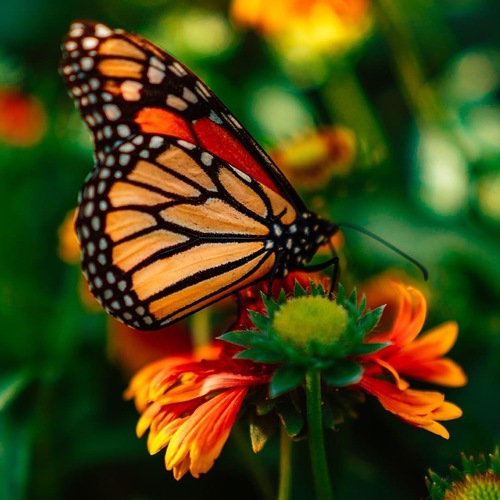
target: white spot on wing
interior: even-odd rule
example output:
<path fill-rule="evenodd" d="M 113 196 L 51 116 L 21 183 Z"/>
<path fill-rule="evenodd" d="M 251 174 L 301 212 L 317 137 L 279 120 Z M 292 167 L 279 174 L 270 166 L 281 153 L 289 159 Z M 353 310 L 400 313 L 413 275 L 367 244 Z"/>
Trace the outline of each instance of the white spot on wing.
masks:
<path fill-rule="evenodd" d="M 178 140 L 177 142 L 178 144 L 186 149 L 191 150 L 197 147 L 196 146 L 196 145 L 191 143 L 184 140 Z"/>
<path fill-rule="evenodd" d="M 143 85 L 139 82 L 131 80 L 126 80 L 121 84 L 120 88 L 123 98 L 127 101 L 138 101 L 141 97 L 141 90 L 143 89 Z"/>
<path fill-rule="evenodd" d="M 153 67 L 154 66 L 159 69 L 164 70 L 166 69 L 165 65 L 156 57 L 154 56 L 150 58 L 150 63 Z"/>
<path fill-rule="evenodd" d="M 163 80 L 165 77 L 165 73 L 162 71 L 152 66 L 149 66 L 147 73 L 147 77 L 150 83 L 153 84 L 160 84 Z"/>
<path fill-rule="evenodd" d="M 161 137 L 159 136 L 153 136 L 150 140 L 149 147 L 152 148 L 159 148 L 163 145 L 164 141 L 165 140 Z"/>
<path fill-rule="evenodd" d="M 124 124 L 121 124 L 117 126 L 117 132 L 119 136 L 124 137 L 128 137 L 131 133 L 131 131 L 128 125 Z"/>
<path fill-rule="evenodd" d="M 214 110 L 211 110 L 209 115 L 209 119 L 213 122 L 220 125 L 221 124 L 223 123 L 221 119 Z"/>
<path fill-rule="evenodd" d="M 82 41 L 82 46 L 85 50 L 89 50 L 93 49 L 97 46 L 99 42 L 97 38 L 93 37 L 85 37 Z"/>
<path fill-rule="evenodd" d="M 104 114 L 106 115 L 107 119 L 111 121 L 115 121 L 119 119 L 121 116 L 121 112 L 117 105 L 111 104 L 105 104 L 103 107 Z"/>
<path fill-rule="evenodd" d="M 201 155 L 201 160 L 204 165 L 209 166 L 211 165 L 213 160 L 213 156 L 209 153 L 207 152 L 203 152 Z"/>
<path fill-rule="evenodd" d="M 196 103 L 198 102 L 198 98 L 189 88 L 185 87 L 184 86 L 182 95 L 183 99 L 184 99 L 192 103 Z"/>
<path fill-rule="evenodd" d="M 166 104 L 171 107 L 180 111 L 181 111 L 185 110 L 188 106 L 187 102 L 180 98 L 174 95 L 170 94 L 169 93 L 166 100 Z"/>
<path fill-rule="evenodd" d="M 168 66 L 168 67 L 172 73 L 179 77 L 187 76 L 187 72 L 182 66 L 179 62 L 175 61 L 174 63 Z"/>
<path fill-rule="evenodd" d="M 106 26 L 102 24 L 99 24 L 95 26 L 95 34 L 97 37 L 101 37 L 101 38 L 110 36 L 112 34 L 112 30 Z"/>

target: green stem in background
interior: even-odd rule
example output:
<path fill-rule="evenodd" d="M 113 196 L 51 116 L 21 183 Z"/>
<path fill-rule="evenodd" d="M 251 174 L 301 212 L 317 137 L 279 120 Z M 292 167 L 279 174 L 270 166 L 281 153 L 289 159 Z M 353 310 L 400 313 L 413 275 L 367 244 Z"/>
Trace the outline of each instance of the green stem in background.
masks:
<path fill-rule="evenodd" d="M 285 428 L 282 424 L 280 438 L 280 474 L 279 483 L 278 500 L 291 500 L 292 484 L 292 450 L 293 452 L 292 441 L 286 432 Z"/>
<path fill-rule="evenodd" d="M 322 414 L 321 389 L 321 376 L 319 371 L 311 369 L 306 373 L 306 399 L 307 409 L 308 437 L 312 470 L 317 500 L 332 500 L 333 496 L 331 486 L 324 442 Z"/>
<path fill-rule="evenodd" d="M 475 154 L 463 138 L 457 126 L 456 119 L 452 112 L 444 108 L 430 83 L 426 73 L 418 45 L 415 40 L 407 13 L 400 0 L 374 0 L 372 5 L 375 18 L 388 45 L 394 61 L 395 72 L 400 84 L 400 88 L 409 107 L 412 111 L 416 120 L 422 124 L 434 123 L 442 125 L 443 129 L 460 149 L 465 158 L 472 164 L 475 160 Z"/>
<path fill-rule="evenodd" d="M 207 309 L 203 309 L 192 316 L 191 323 L 191 338 L 193 345 L 194 349 L 200 348 L 211 344 L 213 339 L 211 334 L 210 315 L 209 311 Z"/>
<path fill-rule="evenodd" d="M 426 120 L 444 119 L 444 113 L 432 89 L 428 84 L 424 68 L 418 48 L 414 42 L 412 34 L 404 13 L 400 10 L 398 1 L 388 0 L 373 0 L 373 9 L 377 22 L 391 50 L 398 79 L 408 105 L 417 117 Z"/>
<path fill-rule="evenodd" d="M 247 469 L 251 474 L 261 494 L 261 498 L 265 500 L 275 500 L 275 491 L 266 469 L 256 455 L 251 449 L 248 437 L 243 431 L 241 426 L 235 425 L 232 430 L 231 437 L 235 443 L 240 453 L 241 460 L 245 463 Z M 284 500 L 288 500 L 286 497 Z"/>
<path fill-rule="evenodd" d="M 368 166 L 376 165 L 388 158 L 388 152 L 389 148 L 387 139 L 372 106 L 367 97 L 351 62 L 347 56 L 335 63 L 334 76 L 322 89 L 322 93 L 325 105 L 329 107 L 329 111 L 335 123 L 341 123 L 356 131 L 356 135 L 360 138 L 360 145 L 368 154 Z"/>

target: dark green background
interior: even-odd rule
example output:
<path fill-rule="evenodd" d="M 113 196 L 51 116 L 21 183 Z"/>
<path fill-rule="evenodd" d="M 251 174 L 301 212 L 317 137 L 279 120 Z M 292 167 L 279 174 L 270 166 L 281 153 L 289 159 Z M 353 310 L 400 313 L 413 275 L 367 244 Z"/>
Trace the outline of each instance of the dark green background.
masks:
<path fill-rule="evenodd" d="M 227 24 L 227 4 L 221 1 L 93 0 L 80 7 L 78 3 L 35 0 L 12 2 L 0 2 L 0 86 L 14 86 L 41 99 L 48 115 L 48 129 L 41 142 L 26 149 L 0 143 L 0 499 L 95 498 L 117 499 L 160 498 L 260 498 L 237 448 L 230 441 L 211 472 L 197 480 L 187 477 L 178 483 L 162 467 L 163 454 L 150 458 L 144 441 L 135 438 L 136 411 L 121 396 L 126 384 L 118 369 L 106 358 L 105 316 L 84 311 L 78 293 L 79 269 L 59 261 L 57 229 L 67 212 L 76 205 L 76 195 L 91 165 L 92 145 L 57 74 L 60 41 L 72 20 L 87 17 L 143 34 L 174 53 L 198 73 L 263 144 L 270 147 L 307 125 L 337 123 L 351 127 L 358 136 L 359 158 L 351 174 L 333 181 L 317 193 L 303 193 L 309 203 L 319 196 L 332 219 L 361 224 L 405 250 L 429 267 L 430 278 L 425 287 L 431 300 L 427 326 L 454 319 L 460 323 L 460 337 L 450 356 L 463 366 L 470 379 L 466 388 L 445 391 L 448 399 L 463 407 L 464 417 L 447 425 L 452 438 L 448 441 L 402 423 L 370 400 L 360 408 L 360 418 L 328 436 L 337 498 L 425 498 L 424 476 L 428 467 L 446 475 L 448 463 L 459 464 L 459 453 L 491 452 L 499 441 L 500 319 L 500 209 L 485 210 L 482 198 L 485 186 L 497 192 L 496 203 L 500 204 L 500 9 L 496 1 L 390 0 L 401 16 L 395 20 L 379 3 L 372 35 L 349 53 L 323 60 L 326 81 L 299 81 L 285 71 L 269 44 L 254 33 L 239 31 Z M 418 282 L 419 275 L 409 264 L 365 237 L 346 233 L 347 281 L 356 284 L 391 266 L 403 269 Z M 402 79 L 397 57 L 407 62 L 416 54 L 440 111 L 428 113 Z M 298 444 L 296 499 L 310 498 L 306 446 Z M 277 450 L 274 442 L 259 457 L 275 477 Z M 290 124 L 292 110 L 300 119 Z M 440 201 L 451 200 L 444 212 Z M 214 26 L 225 27 L 216 37 Z M 400 36 L 408 45 L 395 43 Z"/>

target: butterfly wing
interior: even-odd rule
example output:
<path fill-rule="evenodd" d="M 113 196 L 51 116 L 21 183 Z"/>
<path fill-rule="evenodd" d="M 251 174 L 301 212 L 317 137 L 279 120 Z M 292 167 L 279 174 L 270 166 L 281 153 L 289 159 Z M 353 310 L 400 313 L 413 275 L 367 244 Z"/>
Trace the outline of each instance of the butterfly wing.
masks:
<path fill-rule="evenodd" d="M 131 326 L 142 329 L 160 328 L 271 274 L 281 265 L 282 271 L 293 253 L 296 263 L 307 259 L 315 248 L 304 239 L 283 239 L 285 231 L 298 234 L 297 217 L 314 219 L 283 175 L 225 107 L 197 77 L 171 56 L 141 37 L 91 22 L 73 23 L 64 44 L 61 70 L 69 90 L 94 137 L 97 165 L 83 187 L 76 222 L 77 233 L 81 243 L 83 269 L 94 295 L 110 313 Z M 314 232 L 315 226 L 301 224 L 305 233 Z M 307 255 L 301 256 L 301 245 L 305 245 Z"/>

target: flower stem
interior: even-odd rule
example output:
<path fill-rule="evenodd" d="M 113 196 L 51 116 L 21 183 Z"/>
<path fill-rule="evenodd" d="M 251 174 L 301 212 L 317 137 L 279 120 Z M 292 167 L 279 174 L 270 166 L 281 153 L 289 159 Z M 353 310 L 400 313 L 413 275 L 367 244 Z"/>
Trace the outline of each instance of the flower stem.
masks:
<path fill-rule="evenodd" d="M 307 408 L 308 436 L 312 470 L 317 500 L 331 500 L 333 498 L 324 444 L 322 415 L 321 398 L 321 379 L 320 372 L 316 370 L 310 369 L 306 374 L 306 398 Z"/>
<path fill-rule="evenodd" d="M 276 492 L 271 482 L 266 469 L 258 459 L 249 446 L 248 437 L 245 433 L 240 425 L 235 425 L 232 430 L 231 436 L 239 451 L 241 457 L 254 480 L 257 487 L 260 491 L 263 500 L 274 500 Z"/>
<path fill-rule="evenodd" d="M 292 488 L 292 441 L 287 434 L 284 426 L 281 427 L 280 444 L 280 474 L 279 483 L 278 500 L 290 500 Z"/>

